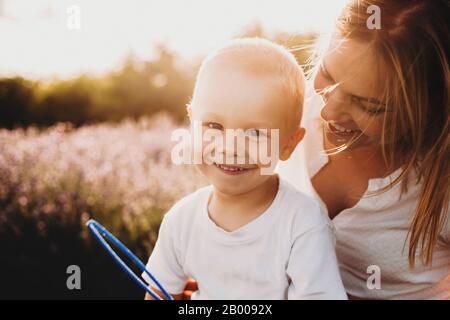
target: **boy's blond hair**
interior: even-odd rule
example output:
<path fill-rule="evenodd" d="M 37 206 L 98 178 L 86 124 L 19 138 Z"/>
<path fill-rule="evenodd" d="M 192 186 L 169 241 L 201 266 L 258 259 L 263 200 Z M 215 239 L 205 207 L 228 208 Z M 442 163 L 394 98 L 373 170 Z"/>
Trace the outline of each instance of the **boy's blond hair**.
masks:
<path fill-rule="evenodd" d="M 195 101 L 196 94 L 198 87 L 197 85 L 204 74 L 207 68 L 218 63 L 233 67 L 237 67 L 242 71 L 260 77 L 269 77 L 281 85 L 282 90 L 284 90 L 286 98 L 289 102 L 287 107 L 293 109 L 289 113 L 291 121 L 288 121 L 298 127 L 302 116 L 305 86 L 305 81 L 303 72 L 292 53 L 282 46 L 265 39 L 259 38 L 241 38 L 230 41 L 214 51 L 206 57 L 202 63 L 197 76 L 193 99 Z"/>

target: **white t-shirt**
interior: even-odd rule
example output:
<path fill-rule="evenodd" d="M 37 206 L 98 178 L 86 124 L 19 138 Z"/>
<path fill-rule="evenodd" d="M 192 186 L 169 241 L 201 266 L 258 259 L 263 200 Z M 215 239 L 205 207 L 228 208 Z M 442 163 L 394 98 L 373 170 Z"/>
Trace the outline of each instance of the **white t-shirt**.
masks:
<path fill-rule="evenodd" d="M 146 266 L 169 293 L 176 294 L 182 292 L 189 277 L 196 279 L 199 289 L 192 295 L 192 299 L 346 299 L 346 295 L 339 273 L 334 245 L 335 241 L 328 219 L 317 202 L 294 189 L 291 185 L 280 179 L 278 191 L 275 198 L 269 208 L 254 220 L 232 232 L 228 232 L 219 227 L 210 219 L 207 208 L 209 197 L 213 190 L 212 186 L 202 188 L 184 198 L 173 206 L 165 215 L 161 225 L 157 242 Z M 144 279 L 150 284 L 148 277 L 143 273 Z"/>
<path fill-rule="evenodd" d="M 414 176 L 410 177 L 408 191 L 400 197 L 401 193 L 400 185 L 378 195 L 368 197 L 367 195 L 389 184 L 401 172 L 398 170 L 388 177 L 370 180 L 365 194 L 356 205 L 341 212 L 333 220 L 336 232 L 336 249 L 343 281 L 348 294 L 352 296 L 367 299 L 450 299 L 450 217 L 441 233 L 435 250 L 431 267 L 424 267 L 420 262 L 420 251 L 417 251 L 416 268 L 413 272 L 408 269 L 408 245 L 407 234 L 417 204 L 420 188 Z M 288 161 L 281 162 L 276 170 L 280 176 L 288 181 L 299 190 L 316 198 L 322 204 L 322 209 L 326 212 L 327 208 L 315 191 L 311 183 L 311 178 L 324 166 L 328 163 L 328 156 L 324 153 L 322 123 L 320 119 L 320 113 L 323 103 L 320 97 L 309 91 L 305 105 L 302 126 L 306 128 L 305 138 L 298 146 Z M 377 289 L 375 277 L 369 278 L 379 270 L 381 288 Z"/>

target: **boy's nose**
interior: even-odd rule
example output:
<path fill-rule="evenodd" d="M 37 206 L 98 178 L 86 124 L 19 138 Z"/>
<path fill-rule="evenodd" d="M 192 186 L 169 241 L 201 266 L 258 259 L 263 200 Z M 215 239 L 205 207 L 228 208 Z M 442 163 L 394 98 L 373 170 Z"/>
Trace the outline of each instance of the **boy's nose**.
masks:
<path fill-rule="evenodd" d="M 228 149 L 226 150 L 221 151 L 223 152 L 216 153 L 216 159 L 222 164 L 244 164 L 245 160 L 245 154 L 241 156 L 239 156 L 236 150 Z"/>

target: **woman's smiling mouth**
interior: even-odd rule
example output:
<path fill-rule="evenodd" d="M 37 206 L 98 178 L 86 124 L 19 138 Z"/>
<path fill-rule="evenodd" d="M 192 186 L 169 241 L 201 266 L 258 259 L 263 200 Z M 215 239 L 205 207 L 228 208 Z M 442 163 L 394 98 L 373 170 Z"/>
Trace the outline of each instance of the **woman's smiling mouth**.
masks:
<path fill-rule="evenodd" d="M 345 126 L 340 125 L 333 121 L 326 121 L 326 127 L 328 130 L 328 131 L 332 133 L 340 136 L 349 137 L 353 136 L 357 133 L 361 133 L 361 130 L 357 130 L 344 127 Z"/>

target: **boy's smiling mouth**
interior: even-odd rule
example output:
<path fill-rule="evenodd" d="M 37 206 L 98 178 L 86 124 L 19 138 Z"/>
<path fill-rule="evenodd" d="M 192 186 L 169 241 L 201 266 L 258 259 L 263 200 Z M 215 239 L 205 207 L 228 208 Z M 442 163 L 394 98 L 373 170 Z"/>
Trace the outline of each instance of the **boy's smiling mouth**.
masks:
<path fill-rule="evenodd" d="M 214 163 L 214 166 L 218 168 L 219 170 L 228 175 L 238 175 L 243 174 L 249 171 L 257 168 L 256 166 L 254 167 L 245 167 L 237 165 L 229 165 Z"/>

